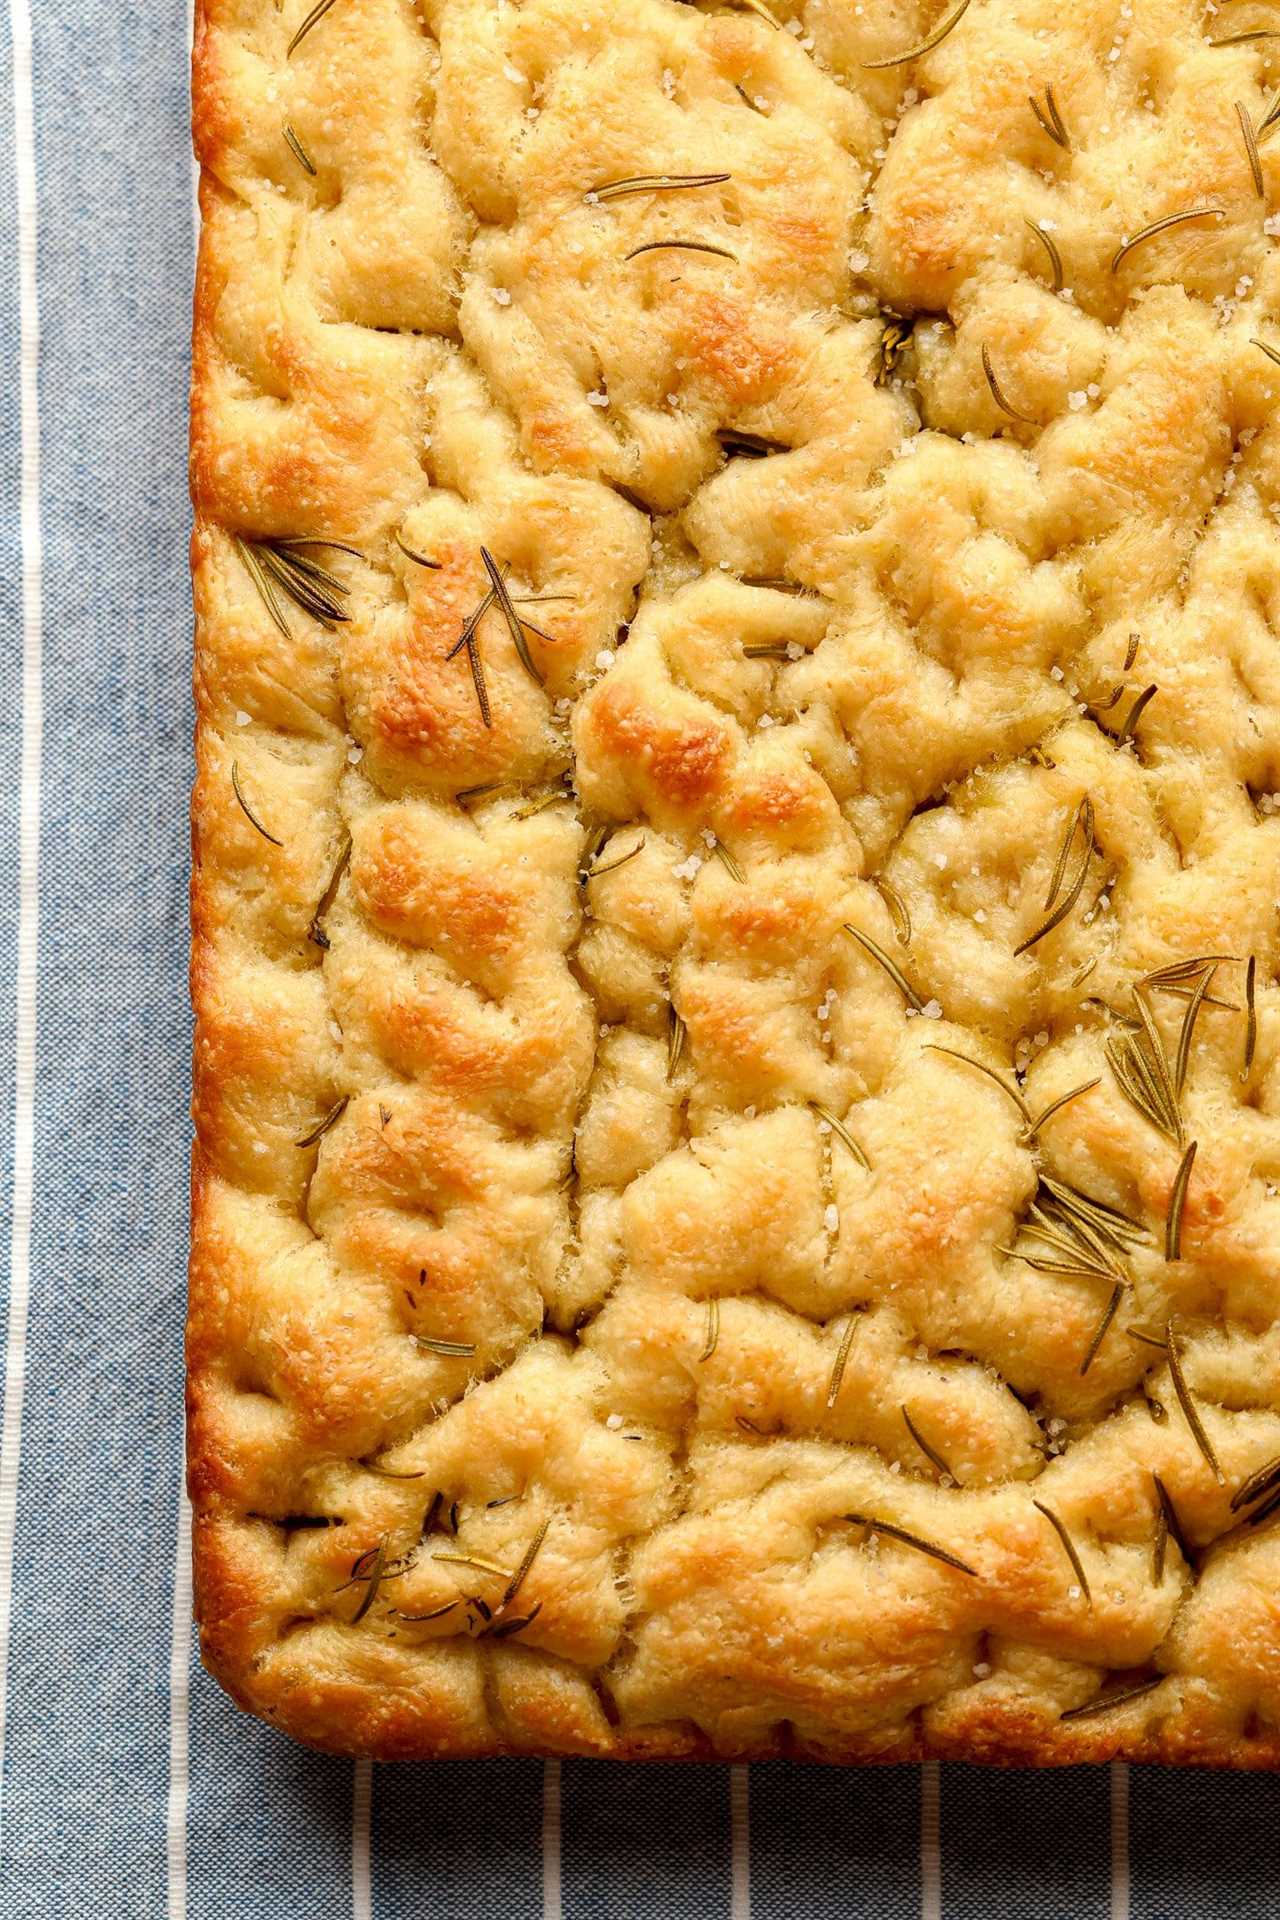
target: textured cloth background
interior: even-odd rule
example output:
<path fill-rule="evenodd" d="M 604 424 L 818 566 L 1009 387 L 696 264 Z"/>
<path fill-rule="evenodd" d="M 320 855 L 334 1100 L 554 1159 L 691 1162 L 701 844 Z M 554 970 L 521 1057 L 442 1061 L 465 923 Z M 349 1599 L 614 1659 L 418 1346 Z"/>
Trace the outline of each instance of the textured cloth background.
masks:
<path fill-rule="evenodd" d="M 188 1135 L 185 959 L 190 636 L 184 418 L 192 233 L 186 85 L 187 0 L 0 0 L 0 1076 L 7 1093 L 0 1130 L 7 1335 L 0 1512 L 0 1917 L 109 1920 L 608 1920 L 867 1916 L 869 1920 L 1229 1920 L 1280 1915 L 1273 1781 L 1144 1770 L 996 1776 L 958 1767 L 879 1771 L 636 1769 L 515 1762 L 370 1769 L 305 1753 L 236 1712 L 191 1662 L 181 1485 L 181 1339 Z"/>

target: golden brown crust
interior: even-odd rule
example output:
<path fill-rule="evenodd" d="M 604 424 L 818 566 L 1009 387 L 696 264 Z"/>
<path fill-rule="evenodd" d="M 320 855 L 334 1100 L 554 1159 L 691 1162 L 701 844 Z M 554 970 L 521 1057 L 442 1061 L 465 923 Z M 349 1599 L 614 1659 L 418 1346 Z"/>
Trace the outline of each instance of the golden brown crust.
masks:
<path fill-rule="evenodd" d="M 202 210 L 192 398 L 197 735 L 192 902 L 196 1046 L 188 1427 L 203 1658 L 237 1701 L 319 1748 L 388 1758 L 497 1753 L 1061 1764 L 1111 1759 L 1280 1766 L 1280 1523 L 1262 1466 L 1280 1453 L 1280 673 L 1280 373 L 1269 43 L 1218 45 L 1193 0 L 976 0 L 930 52 L 891 66 L 955 10 L 934 0 L 757 7 L 635 0 L 622 33 L 609 0 L 334 0 L 295 43 L 307 6 L 202 0 L 193 62 Z M 650 174 L 710 179 L 615 193 Z"/>

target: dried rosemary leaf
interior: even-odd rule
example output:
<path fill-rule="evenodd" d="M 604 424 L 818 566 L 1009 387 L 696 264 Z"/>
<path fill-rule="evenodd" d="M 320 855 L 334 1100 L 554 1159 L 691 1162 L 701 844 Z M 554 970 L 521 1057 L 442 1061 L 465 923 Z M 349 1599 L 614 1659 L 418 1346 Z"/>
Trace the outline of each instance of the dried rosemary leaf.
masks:
<path fill-rule="evenodd" d="M 1265 199 L 1266 192 L 1265 183 L 1256 137 L 1248 111 L 1243 102 L 1237 101 L 1234 105 L 1241 129 L 1243 140 L 1256 194 L 1261 199 Z"/>
<path fill-rule="evenodd" d="M 717 836 L 712 851 L 734 880 L 740 884 L 745 883 L 745 873 L 736 858 Z"/>
<path fill-rule="evenodd" d="M 906 1545 L 971 1577 L 977 1577 L 976 1569 L 937 1544 L 880 1518 L 859 1513 L 850 1513 L 843 1516 L 846 1520 Z"/>
<path fill-rule="evenodd" d="M 1162 1684 L 1166 1676 L 1159 1675 L 1100 1696 L 1082 1705 L 1065 1711 L 1059 1715 L 1059 1722 L 1077 1721 L 1105 1713 L 1116 1707 L 1146 1695 Z"/>
<path fill-rule="evenodd" d="M 501 1640 L 511 1637 L 521 1632 L 531 1625 L 541 1611 L 543 1603 L 539 1601 L 524 1616 L 508 1619 L 495 1619 L 494 1623 L 489 1629 L 490 1638 Z"/>
<path fill-rule="evenodd" d="M 585 197 L 588 201 L 605 202 L 640 193 L 697 189 L 728 182 L 732 176 L 727 172 L 710 172 L 698 174 L 649 174 L 609 180 L 589 189 Z"/>
<path fill-rule="evenodd" d="M 512 1579 L 512 1569 L 486 1557 L 474 1554 L 441 1552 L 433 1555 L 432 1559 L 437 1563 L 461 1566 L 507 1580 Z"/>
<path fill-rule="evenodd" d="M 317 173 L 316 167 L 291 124 L 285 123 L 283 130 L 284 141 L 299 164 L 309 176 L 315 177 Z"/>
<path fill-rule="evenodd" d="M 980 349 L 981 363 L 992 397 L 1000 411 L 1013 420 L 1028 424 L 1037 424 L 1035 418 L 1019 411 L 1009 401 L 1003 391 L 995 373 L 988 346 L 984 341 Z"/>
<path fill-rule="evenodd" d="M 307 930 L 307 938 L 324 951 L 330 949 L 330 941 L 322 923 L 334 901 L 340 883 L 351 856 L 351 840 L 347 836 L 326 886 L 317 904 Z"/>
<path fill-rule="evenodd" d="M 1188 1569 L 1194 1569 L 1196 1560 L 1172 1498 L 1159 1474 L 1154 1472 L 1152 1476 L 1160 1512 L 1166 1534 L 1172 1537 Z M 1155 1584 L 1162 1583 L 1158 1577 Z"/>
<path fill-rule="evenodd" d="M 1045 89 L 1045 106 L 1043 110 L 1035 96 L 1028 96 L 1028 102 L 1036 119 L 1047 136 L 1063 149 L 1069 151 L 1071 144 L 1055 100 L 1053 86 L 1050 82 Z"/>
<path fill-rule="evenodd" d="M 396 1609 L 392 1610 L 396 1618 L 411 1624 L 431 1622 L 445 1616 L 456 1609 L 461 1603 L 456 1599 L 421 1614 L 409 1614 Z"/>
<path fill-rule="evenodd" d="M 1048 257 L 1053 277 L 1052 289 L 1053 293 L 1061 293 L 1065 283 L 1064 269 L 1060 251 L 1050 234 L 1039 224 L 1024 216 L 1025 224 L 1041 243 Z"/>
<path fill-rule="evenodd" d="M 842 1334 L 827 1392 L 826 1406 L 829 1411 L 834 1408 L 839 1395 L 852 1346 L 861 1322 L 859 1315 L 851 1314 Z"/>
<path fill-rule="evenodd" d="M 894 926 L 895 935 L 902 946 L 909 948 L 912 936 L 912 925 L 907 907 L 896 889 L 884 877 L 877 877 L 873 883 L 884 902 Z"/>
<path fill-rule="evenodd" d="M 1180 1354 L 1174 1334 L 1172 1319 L 1166 1322 L 1164 1343 L 1173 1384 L 1183 1413 L 1201 1454 L 1220 1485 L 1225 1483 L 1225 1478 L 1186 1381 Z"/>
<path fill-rule="evenodd" d="M 1245 1480 L 1232 1497 L 1229 1507 L 1233 1513 L 1259 1500 L 1280 1485 L 1280 1455 L 1270 1459 L 1258 1468 Z"/>
<path fill-rule="evenodd" d="M 918 1013 L 923 1013 L 924 1003 L 891 956 L 869 935 L 849 923 L 844 923 L 843 930 L 877 960 L 909 1005 Z"/>
<path fill-rule="evenodd" d="M 1085 1571 L 1077 1549 L 1065 1525 L 1057 1514 L 1045 1504 L 1038 1500 L 1033 1500 L 1033 1504 L 1054 1529 L 1076 1577 L 1087 1606 L 1092 1607 L 1091 1591 Z"/>
<path fill-rule="evenodd" d="M 1114 1319 L 1124 1292 L 1123 1282 L 1116 1281 L 1102 1315 L 1091 1338 L 1080 1365 L 1079 1371 L 1081 1378 L 1087 1374 Z"/>
<path fill-rule="evenodd" d="M 715 1352 L 719 1343 L 720 1325 L 720 1302 L 718 1297 L 712 1296 L 707 1303 L 706 1330 L 703 1347 L 698 1357 L 700 1362 L 710 1361 Z"/>
<path fill-rule="evenodd" d="M 914 1420 L 908 1408 L 904 1404 L 900 1409 L 904 1423 L 912 1440 L 944 1479 L 959 1485 L 958 1477 L 942 1455 L 925 1437 Z"/>
<path fill-rule="evenodd" d="M 286 52 L 286 58 L 290 57 L 304 38 L 332 8 L 337 0 L 319 0 L 304 19 L 289 42 Z"/>
<path fill-rule="evenodd" d="M 1111 272 L 1115 273 L 1128 255 L 1138 246 L 1162 233 L 1192 221 L 1208 218 L 1225 218 L 1225 209 L 1214 205 L 1208 205 L 1172 213 L 1152 223 L 1135 234 L 1126 238 L 1117 249 L 1111 261 Z"/>
<path fill-rule="evenodd" d="M 1251 1071 L 1255 1054 L 1257 1033 L 1256 992 L 1256 956 L 1251 954 L 1248 959 L 1246 971 L 1246 1022 L 1243 1064 L 1240 1076 L 1241 1081 L 1247 1080 Z"/>
<path fill-rule="evenodd" d="M 617 870 L 639 855 L 645 847 L 646 838 L 643 834 L 636 844 L 621 855 L 602 864 L 596 864 L 583 871 L 584 884 L 592 880 Z"/>
<path fill-rule="evenodd" d="M 827 1109 L 816 1102 L 811 1102 L 811 1108 L 818 1120 L 827 1124 L 858 1164 L 867 1171 L 871 1170 L 870 1162 L 865 1152 L 844 1124 Z"/>
<path fill-rule="evenodd" d="M 1040 926 L 1014 949 L 1015 958 L 1027 951 L 1060 925 L 1069 915 L 1078 901 L 1084 887 L 1095 846 L 1095 828 L 1094 813 L 1090 797 L 1086 793 L 1077 805 L 1060 850 L 1051 897 L 1061 885 L 1078 827 L 1083 830 L 1082 852 L 1075 878 Z"/>
<path fill-rule="evenodd" d="M 473 1358 L 477 1349 L 474 1343 L 460 1342 L 413 1334 L 412 1338 L 417 1346 L 440 1357 L 457 1358 Z"/>
<path fill-rule="evenodd" d="M 929 52 L 943 41 L 958 24 L 967 10 L 971 0 L 960 0 L 960 4 L 928 37 L 901 53 L 872 61 L 864 61 L 860 64 L 866 70 L 876 70 L 888 68 L 912 61 Z"/>
<path fill-rule="evenodd" d="M 1047 1121 L 1068 1105 L 1101 1083 L 1098 1076 L 1090 1081 L 1070 1090 L 1049 1103 L 1035 1119 L 1031 1121 L 1028 1130 L 1029 1135 L 1033 1137 L 1039 1133 Z"/>
<path fill-rule="evenodd" d="M 520 661 L 530 678 L 539 686 L 544 684 L 545 678 L 532 658 L 524 634 L 524 624 L 517 614 L 503 576 L 492 556 L 482 545 L 480 551 L 482 561 L 489 577 L 493 593 L 507 626 Z"/>
<path fill-rule="evenodd" d="M 245 816 L 260 835 L 274 846 L 282 847 L 284 843 L 267 829 L 251 809 L 245 797 L 240 782 L 238 764 L 233 758 L 231 764 L 230 775 L 233 792 L 237 802 Z"/>
<path fill-rule="evenodd" d="M 344 1095 L 334 1105 L 315 1127 L 294 1143 L 297 1148 L 308 1148 L 316 1144 L 339 1120 L 349 1103 L 351 1095 Z"/>
<path fill-rule="evenodd" d="M 1172 1186 L 1166 1219 L 1165 1240 L 1165 1260 L 1171 1262 L 1181 1259 L 1181 1234 L 1187 1188 L 1197 1150 L 1197 1142 L 1192 1140 L 1184 1152 Z"/>
<path fill-rule="evenodd" d="M 685 1049 L 687 1035 L 686 1024 L 672 1003 L 668 1003 L 668 1042 L 667 1079 L 672 1080 L 681 1060 Z"/>
<path fill-rule="evenodd" d="M 623 258 L 628 262 L 644 254 L 660 251 L 673 250 L 691 251 L 725 258 L 736 262 L 738 256 L 730 250 L 716 244 L 685 238 L 674 238 L 645 243 L 629 251 Z"/>
<path fill-rule="evenodd" d="M 398 532 L 393 535 L 394 543 L 403 555 L 413 563 L 429 570 L 442 570 L 442 563 L 431 559 L 419 553 L 408 546 Z"/>
<path fill-rule="evenodd" d="M 1003 1092 L 1017 1107 L 1023 1119 L 1031 1130 L 1031 1113 L 1020 1092 L 1014 1087 L 1010 1086 L 996 1070 L 960 1051 L 937 1043 L 926 1043 L 926 1050 L 935 1051 L 961 1062 L 981 1073 Z"/>
<path fill-rule="evenodd" d="M 384 1576 L 386 1564 L 387 1539 L 384 1535 L 372 1553 L 367 1572 L 363 1570 L 354 1578 L 363 1579 L 367 1582 L 364 1594 L 350 1622 L 351 1626 L 359 1624 L 369 1611 L 373 1604 Z"/>
<path fill-rule="evenodd" d="M 1122 728 L 1116 738 L 1117 749 L 1122 748 L 1132 739 L 1136 739 L 1136 726 L 1147 706 L 1159 691 L 1157 685 L 1151 683 L 1137 695 Z"/>
<path fill-rule="evenodd" d="M 498 1614 L 505 1613 L 523 1584 L 546 1538 L 551 1522 L 549 1518 L 542 1522 L 509 1582 L 499 1603 Z"/>

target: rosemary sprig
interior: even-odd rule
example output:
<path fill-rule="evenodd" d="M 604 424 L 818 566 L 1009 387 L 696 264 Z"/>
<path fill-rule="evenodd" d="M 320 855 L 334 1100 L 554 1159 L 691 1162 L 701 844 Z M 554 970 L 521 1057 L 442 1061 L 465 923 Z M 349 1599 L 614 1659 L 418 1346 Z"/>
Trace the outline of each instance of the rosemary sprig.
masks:
<path fill-rule="evenodd" d="M 1256 137 L 1248 111 L 1243 102 L 1237 101 L 1234 105 L 1239 122 L 1255 190 L 1257 197 L 1265 199 L 1265 182 Z"/>
<path fill-rule="evenodd" d="M 959 1061 L 980 1072 L 1004 1093 L 1017 1107 L 1029 1131 L 1034 1131 L 1030 1110 L 1020 1092 L 1014 1087 L 1010 1086 L 996 1070 L 960 1051 L 937 1043 L 926 1043 L 926 1050 L 935 1051 Z"/>
<path fill-rule="evenodd" d="M 1112 1287 L 1112 1291 L 1080 1364 L 1079 1373 L 1083 1378 L 1088 1372 L 1114 1319 L 1124 1293 L 1124 1284 L 1117 1280 Z"/>
<path fill-rule="evenodd" d="M 903 1405 L 900 1409 L 904 1423 L 913 1441 L 943 1478 L 958 1485 L 958 1478 L 944 1457 L 923 1435 L 907 1407 Z"/>
<path fill-rule="evenodd" d="M 860 64 L 866 70 L 879 70 L 907 63 L 924 55 L 941 43 L 959 23 L 969 6 L 971 0 L 960 0 L 960 4 L 930 35 L 904 52 L 874 61 L 864 61 Z"/>
<path fill-rule="evenodd" d="M 976 1570 L 958 1557 L 934 1543 L 901 1527 L 877 1517 L 858 1513 L 849 1513 L 843 1517 L 848 1521 L 893 1539 L 972 1577 L 977 1577 Z"/>
<path fill-rule="evenodd" d="M 283 127 L 283 138 L 297 162 L 309 176 L 315 177 L 317 173 L 316 167 L 291 124 L 285 123 Z"/>
<path fill-rule="evenodd" d="M 891 956 L 869 935 L 849 923 L 845 923 L 842 929 L 880 964 L 909 1005 L 918 1013 L 923 1013 L 924 1003 Z"/>
<path fill-rule="evenodd" d="M 349 1103 L 351 1095 L 343 1095 L 318 1123 L 301 1138 L 293 1142 L 297 1148 L 308 1148 L 316 1144 L 339 1120 Z"/>
<path fill-rule="evenodd" d="M 1035 95 L 1028 97 L 1028 102 L 1035 117 L 1045 134 L 1064 150 L 1070 151 L 1071 143 L 1057 106 L 1052 83 L 1045 86 L 1045 106 L 1043 110 Z"/>
<path fill-rule="evenodd" d="M 1059 1715 L 1059 1723 L 1080 1720 L 1103 1714 L 1118 1706 L 1146 1695 L 1162 1684 L 1166 1676 L 1159 1675 L 1096 1697 L 1082 1705 L 1065 1711 Z"/>
<path fill-rule="evenodd" d="M 717 835 L 712 850 L 733 880 L 741 884 L 745 883 L 745 875 L 740 863 Z"/>
<path fill-rule="evenodd" d="M 1087 1606 L 1092 1607 L 1091 1590 L 1081 1558 L 1068 1530 L 1056 1512 L 1040 1501 L 1033 1499 L 1033 1504 L 1054 1529 L 1073 1570 Z"/>
<path fill-rule="evenodd" d="M 1052 291 L 1060 294 L 1065 283 L 1064 267 L 1060 251 L 1050 234 L 1039 224 L 1024 216 L 1024 223 L 1041 243 L 1048 257 L 1053 277 Z"/>
<path fill-rule="evenodd" d="M 616 871 L 640 854 L 646 845 L 646 837 L 642 834 L 640 840 L 623 854 L 602 864 L 597 863 L 584 870 L 582 876 L 585 883 L 609 873 Z"/>
<path fill-rule="evenodd" d="M 1167 215 L 1123 240 L 1113 256 L 1110 265 L 1111 272 L 1115 274 L 1127 256 L 1140 245 L 1162 233 L 1192 221 L 1208 218 L 1225 218 L 1225 210 L 1215 205 L 1187 209 Z"/>
<path fill-rule="evenodd" d="M 892 920 L 896 937 L 902 946 L 910 947 L 912 934 L 912 925 L 907 907 L 896 889 L 884 877 L 877 877 L 873 883 L 884 902 Z"/>
<path fill-rule="evenodd" d="M 981 345 L 980 351 L 983 370 L 991 393 L 997 407 L 1010 418 L 1026 424 L 1038 424 L 1033 417 L 1021 412 L 1014 407 L 1005 396 L 995 373 L 989 349 L 985 341 Z"/>
<path fill-rule="evenodd" d="M 304 19 L 289 42 L 286 52 L 286 58 L 291 57 L 296 48 L 313 27 L 327 14 L 335 3 L 335 0 L 318 0 L 316 4 Z"/>
<path fill-rule="evenodd" d="M 1072 1216 L 1080 1230 L 1088 1227 L 1122 1254 L 1131 1245 L 1149 1244 L 1149 1235 L 1141 1224 L 1119 1210 L 1045 1173 L 1041 1178 L 1041 1186 L 1060 1212 Z"/>
<path fill-rule="evenodd" d="M 324 919 L 332 905 L 343 875 L 351 857 L 352 844 L 349 835 L 345 840 L 329 879 L 315 909 L 307 930 L 307 939 L 323 950 L 329 950 L 331 943 L 323 925 Z"/>
<path fill-rule="evenodd" d="M 1182 1157 L 1172 1186 L 1166 1219 L 1165 1236 L 1165 1261 L 1173 1262 L 1181 1259 L 1181 1235 L 1187 1188 L 1197 1152 L 1197 1142 L 1193 1140 L 1188 1145 Z"/>
<path fill-rule="evenodd" d="M 589 201 L 602 203 L 640 193 L 662 191 L 688 190 L 726 183 L 732 178 L 730 172 L 709 172 L 698 174 L 649 174 L 610 180 L 590 189 L 584 197 Z"/>
<path fill-rule="evenodd" d="M 1157 1500 L 1165 1534 L 1172 1537 L 1188 1568 L 1194 1568 L 1195 1562 L 1192 1550 L 1171 1496 L 1159 1474 L 1153 1471 L 1152 1477 L 1157 1496 Z M 1163 1564 L 1156 1575 L 1155 1584 L 1162 1585 L 1163 1569 Z"/>
<path fill-rule="evenodd" d="M 810 1102 L 811 1108 L 818 1120 L 827 1124 L 858 1164 L 867 1171 L 871 1170 L 870 1161 L 864 1150 L 844 1124 L 827 1109 L 816 1102 Z"/>
<path fill-rule="evenodd" d="M 481 545 L 480 552 L 482 561 L 489 577 L 493 593 L 507 626 L 522 666 L 537 685 L 544 685 L 545 677 L 534 662 L 524 635 L 524 624 L 516 612 L 502 573 L 487 548 Z"/>
<path fill-rule="evenodd" d="M 1059 854 L 1047 906 L 1051 906 L 1062 883 L 1078 827 L 1083 829 L 1082 853 L 1077 871 L 1072 883 L 1037 929 L 1014 949 L 1015 957 L 1027 951 L 1066 919 L 1077 903 L 1083 890 L 1096 843 L 1094 811 L 1090 797 L 1086 794 L 1081 799 L 1073 815 Z"/>
<path fill-rule="evenodd" d="M 1280 1456 L 1276 1456 L 1263 1463 L 1243 1482 L 1231 1499 L 1230 1511 L 1237 1512 L 1261 1499 L 1280 1486 Z"/>
<path fill-rule="evenodd" d="M 912 337 L 912 323 L 895 316 L 887 321 L 881 333 L 877 350 L 877 368 L 873 383 L 878 387 L 883 387 L 895 371 L 902 354 Z"/>
<path fill-rule="evenodd" d="M 1183 1124 L 1174 1080 L 1156 1023 L 1141 989 L 1135 985 L 1133 992 L 1141 1023 L 1141 1031 L 1108 1036 L 1105 1045 L 1106 1056 L 1120 1090 L 1132 1105 L 1150 1124 L 1180 1147 L 1184 1144 Z"/>
<path fill-rule="evenodd" d="M 1257 1030 L 1256 995 L 1256 956 L 1251 954 L 1247 961 L 1245 994 L 1246 1004 L 1246 1019 L 1243 1061 L 1240 1079 L 1245 1082 L 1250 1075 L 1256 1050 Z"/>
<path fill-rule="evenodd" d="M 403 555 L 415 564 L 429 570 L 442 570 L 442 563 L 431 559 L 410 548 L 403 540 L 397 531 L 393 536 L 394 543 Z"/>
<path fill-rule="evenodd" d="M 250 807 L 243 793 L 239 777 L 238 763 L 233 759 L 231 763 L 230 776 L 234 795 L 238 804 L 245 816 L 261 836 L 275 846 L 282 847 L 284 842 L 269 831 L 257 817 Z"/>
<path fill-rule="evenodd" d="M 317 539 L 251 539 L 236 534 L 233 545 L 278 630 L 288 638 L 290 631 L 278 594 L 282 593 L 327 630 L 350 618 L 342 603 L 352 591 L 337 576 L 308 557 L 303 549 L 314 547 L 330 548 L 363 558 L 359 550 L 340 542 Z"/>
<path fill-rule="evenodd" d="M 828 1387 L 826 1406 L 828 1411 L 834 1409 L 838 1398 L 852 1347 L 861 1321 L 858 1315 L 851 1313 L 842 1334 Z"/>
<path fill-rule="evenodd" d="M 350 1622 L 353 1626 L 360 1623 L 372 1607 L 385 1573 L 386 1564 L 387 1538 L 385 1534 L 372 1551 L 372 1556 L 368 1563 L 368 1569 L 355 1576 L 357 1580 L 363 1579 L 367 1582 L 364 1594 Z"/>
<path fill-rule="evenodd" d="M 668 1002 L 668 1041 L 667 1076 L 668 1082 L 673 1078 L 683 1056 L 687 1037 L 687 1025 L 676 1010 L 673 1003 Z"/>
<path fill-rule="evenodd" d="M 1171 1319 L 1166 1322 L 1164 1343 L 1172 1380 L 1182 1411 L 1202 1456 L 1219 1484 L 1224 1484 L 1224 1476 L 1184 1375 L 1181 1358 L 1173 1330 L 1173 1324 Z"/>
<path fill-rule="evenodd" d="M 522 1586 L 543 1544 L 551 1523 L 549 1518 L 543 1521 L 525 1552 L 516 1570 L 512 1575 L 500 1601 L 497 1611 L 500 1616 L 506 1612 Z"/>
<path fill-rule="evenodd" d="M 718 1346 L 720 1331 L 720 1302 L 718 1296 L 708 1298 L 707 1309 L 706 1330 L 703 1347 L 698 1356 L 700 1362 L 705 1363 L 712 1358 Z"/>
<path fill-rule="evenodd" d="M 658 251 L 675 250 L 692 251 L 725 258 L 736 262 L 738 256 L 730 250 L 716 244 L 685 238 L 673 238 L 666 240 L 658 240 L 645 243 L 632 249 L 623 258 L 628 262 L 644 254 Z"/>

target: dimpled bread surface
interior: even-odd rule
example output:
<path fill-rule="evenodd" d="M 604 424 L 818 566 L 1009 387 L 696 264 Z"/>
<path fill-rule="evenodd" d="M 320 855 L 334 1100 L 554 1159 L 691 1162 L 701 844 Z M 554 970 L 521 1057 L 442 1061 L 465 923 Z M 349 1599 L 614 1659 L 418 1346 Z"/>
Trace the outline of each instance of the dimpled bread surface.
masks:
<path fill-rule="evenodd" d="M 474 1753 L 1280 1764 L 1280 1074 L 1280 136 L 1280 14 L 1255 0 L 771 0 L 764 5 L 590 0 L 200 0 L 193 73 L 202 216 L 192 408 L 198 774 L 194 800 L 195 1156 L 188 1411 L 203 1658 L 240 1703 L 315 1746 L 391 1759 Z"/>

